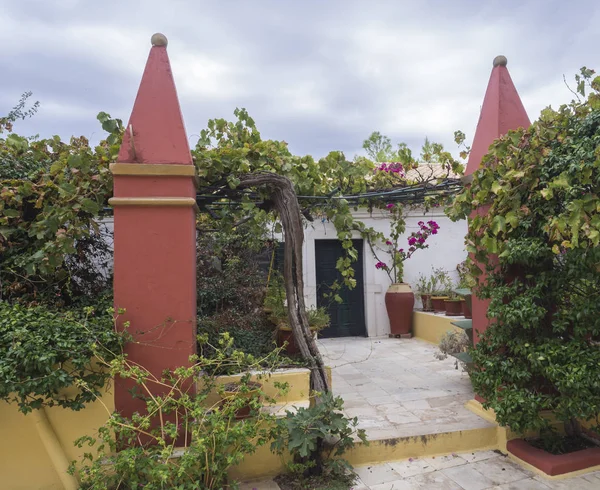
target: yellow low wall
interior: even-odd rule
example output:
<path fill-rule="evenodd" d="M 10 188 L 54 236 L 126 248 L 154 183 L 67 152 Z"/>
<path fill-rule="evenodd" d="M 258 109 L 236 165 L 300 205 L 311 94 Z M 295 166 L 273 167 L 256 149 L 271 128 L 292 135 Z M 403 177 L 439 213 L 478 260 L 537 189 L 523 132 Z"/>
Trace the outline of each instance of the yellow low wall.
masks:
<path fill-rule="evenodd" d="M 0 490 L 69 490 L 78 488 L 76 480 L 62 471 L 71 461 L 80 460 L 84 452 L 89 452 L 90 448 L 86 446 L 80 449 L 73 444 L 75 440 L 85 435 L 96 436 L 98 431 L 115 409 L 113 391 L 104 391 L 101 400 L 88 404 L 84 410 L 78 411 L 57 407 L 49 408 L 25 415 L 19 412 L 16 405 L 0 401 Z M 274 383 L 288 383 L 289 389 L 285 395 L 277 397 L 277 404 L 290 404 L 309 400 L 310 372 L 306 369 L 279 370 L 260 379 L 264 391 L 274 398 L 278 391 Z M 246 480 L 258 477 L 275 475 L 284 471 L 285 459 L 270 452 L 270 444 L 258 448 L 255 454 L 247 456 L 237 467 L 232 467 L 230 473 L 231 478 Z M 219 377 L 219 383 L 228 383 L 238 380 L 240 375 Z"/>
<path fill-rule="evenodd" d="M 461 329 L 455 326 L 451 325 L 451 322 L 463 317 L 449 317 L 442 314 L 437 314 L 419 311 L 413 311 L 413 336 L 430 343 L 438 345 L 443 335 L 449 331 L 462 331 Z"/>
<path fill-rule="evenodd" d="M 101 400 L 87 405 L 86 409 L 78 411 L 56 407 L 44 409 L 43 413 L 32 413 L 25 415 L 19 412 L 16 405 L 0 402 L 0 486 L 1 490 L 48 490 L 72 488 L 64 482 L 70 480 L 54 466 L 53 458 L 62 457 L 55 452 L 52 457 L 46 449 L 48 442 L 45 438 L 55 435 L 55 448 L 63 451 L 62 459 L 68 462 L 80 459 L 89 448 L 85 447 L 80 449 L 73 444 L 76 439 L 85 435 L 95 436 L 98 428 L 103 425 L 114 408 L 113 395 L 105 393 Z M 48 419 L 51 435 L 47 433 L 48 427 L 43 427 L 45 415 Z"/>
<path fill-rule="evenodd" d="M 276 403 L 287 403 L 308 400 L 310 392 L 310 371 L 307 369 L 289 369 L 285 370 L 278 370 L 270 374 L 266 373 L 255 372 L 251 377 L 251 381 L 259 382 L 265 395 L 276 400 Z M 217 383 L 222 385 L 239 381 L 243 375 L 241 374 L 233 374 L 235 375 L 221 376 L 217 377 Z M 215 392 L 208 397 L 207 402 L 211 405 L 219 402 L 220 398 L 219 394 Z M 280 389 L 275 385 L 287 383 L 289 389 L 284 393 L 280 393 Z M 202 380 L 198 380 L 198 389 L 202 389 Z"/>

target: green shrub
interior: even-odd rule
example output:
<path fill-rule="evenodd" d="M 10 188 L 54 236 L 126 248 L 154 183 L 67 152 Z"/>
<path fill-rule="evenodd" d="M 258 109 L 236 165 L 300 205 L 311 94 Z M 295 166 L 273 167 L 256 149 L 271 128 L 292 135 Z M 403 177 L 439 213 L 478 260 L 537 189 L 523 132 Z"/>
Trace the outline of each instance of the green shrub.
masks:
<path fill-rule="evenodd" d="M 442 337 L 439 344 L 439 351 L 434 354 L 437 359 L 442 360 L 446 359 L 450 355 L 463 352 L 467 352 L 471 346 L 471 342 L 464 331 L 457 332 L 452 330 L 445 333 Z"/>
<path fill-rule="evenodd" d="M 349 419 L 342 413 L 343 401 L 340 397 L 335 398 L 330 393 L 322 396 L 319 403 L 313 405 L 309 408 L 300 407 L 296 412 L 286 411 L 286 417 L 277 420 L 273 433 L 274 440 L 271 445 L 271 449 L 281 455 L 287 449 L 293 458 L 288 467 L 291 478 L 301 488 L 321 488 L 314 486 L 305 486 L 328 482 L 340 482 L 349 486 L 356 479 L 351 466 L 342 456 L 345 452 L 355 446 L 353 436 L 356 435 L 363 443 L 367 443 L 364 429 L 356 429 L 358 422 L 357 418 Z"/>
<path fill-rule="evenodd" d="M 600 145 L 600 77 L 593 78 L 594 71 L 583 68 L 577 78 L 578 100 L 554 110 L 548 107 L 529 128 L 512 131 L 492 144 L 472 182 L 455 200 L 448 212 L 454 220 L 472 216 L 466 242 L 468 251 L 474 255 L 479 265 L 471 263 L 471 271 L 480 279 L 475 291 L 479 298 L 490 299 L 488 313 L 490 325 L 472 353 L 474 368 L 470 374 L 476 392 L 486 400 L 484 406 L 495 411 L 498 422 L 518 432 L 538 431 L 547 437 L 549 447 L 555 445 L 549 433 L 552 427 L 542 411 L 551 411 L 569 433 L 580 433 L 579 422 L 586 421 L 597 425 L 600 406 L 600 303 L 596 300 L 600 294 L 600 175 L 598 156 Z M 474 210 L 485 205 L 487 212 L 470 215 Z M 483 280 L 482 270 L 488 274 Z"/>
<path fill-rule="evenodd" d="M 228 354 L 232 347 L 230 337 L 225 335 L 220 338 L 218 354 L 212 358 L 197 357 L 190 368 L 178 368 L 167 374 L 160 380 L 164 387 L 163 395 L 157 395 L 154 383 L 152 397 L 148 380 L 151 375 L 142 367 L 128 362 L 126 358 L 120 356 L 110 361 L 100 360 L 113 374 L 132 379 L 137 385 L 139 396 L 146 404 L 144 413 L 136 413 L 129 420 L 114 413 L 100 430 L 98 438 L 86 436 L 75 441 L 78 447 L 91 446 L 95 452 L 86 452 L 82 459 L 71 464 L 70 472 L 79 474 L 84 490 L 130 490 L 142 488 L 150 490 L 202 490 L 236 488 L 235 482 L 228 481 L 227 471 L 269 440 L 269 434 L 274 417 L 260 410 L 264 403 L 273 403 L 261 389 L 256 390 L 248 374 L 242 378 L 237 388 L 241 396 L 227 394 L 211 373 L 228 366 L 238 371 L 247 371 L 257 367 L 257 360 L 238 351 Z M 279 351 L 275 350 L 259 361 L 262 366 L 276 363 Z M 250 418 L 236 420 L 237 411 L 246 405 L 250 405 Z M 202 386 L 195 395 L 185 387 L 200 378 Z M 214 403 L 210 396 L 213 391 L 220 393 L 222 401 Z M 288 388 L 283 384 L 280 389 L 284 391 Z"/>
<path fill-rule="evenodd" d="M 233 339 L 232 348 L 257 357 L 265 355 L 272 351 L 275 346 L 274 341 L 274 331 L 261 329 L 245 329 L 232 324 L 228 326 L 222 325 L 219 321 L 216 325 L 213 318 L 199 318 L 198 323 L 198 331 L 208 335 L 208 343 L 201 345 L 204 355 L 210 356 L 212 352 L 217 351 L 218 340 L 224 331 L 228 332 Z"/>
<path fill-rule="evenodd" d="M 96 364 L 94 359 L 97 352 L 109 357 L 112 352 L 119 352 L 124 338 L 115 332 L 112 313 L 108 311 L 95 311 L 91 308 L 57 312 L 41 306 L 28 308 L 0 301 L 0 399 L 17 403 L 20 411 L 24 413 L 46 406 L 58 406 L 78 410 L 96 398 L 109 379 L 111 375 Z M 65 389 L 78 387 L 82 383 L 88 387 L 84 390 L 69 390 L 67 396 Z"/>

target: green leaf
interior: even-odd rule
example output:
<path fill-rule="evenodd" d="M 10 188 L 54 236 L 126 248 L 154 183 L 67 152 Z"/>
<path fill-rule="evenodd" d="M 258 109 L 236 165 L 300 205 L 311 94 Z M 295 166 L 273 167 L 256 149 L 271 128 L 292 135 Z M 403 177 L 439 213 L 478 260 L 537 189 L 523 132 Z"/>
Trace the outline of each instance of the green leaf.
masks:
<path fill-rule="evenodd" d="M 94 201 L 88 198 L 84 198 L 81 202 L 81 206 L 83 210 L 94 215 L 95 215 L 99 212 L 100 208 L 100 206 Z"/>
<path fill-rule="evenodd" d="M 494 235 L 498 235 L 501 232 L 505 232 L 506 230 L 506 221 L 504 217 L 505 216 L 497 215 L 493 217 L 492 224 L 492 231 Z"/>
<path fill-rule="evenodd" d="M 1 214 L 7 217 L 13 218 L 18 217 L 20 216 L 20 212 L 18 210 L 12 209 L 2 209 L 4 210 L 0 210 L 0 214 Z"/>

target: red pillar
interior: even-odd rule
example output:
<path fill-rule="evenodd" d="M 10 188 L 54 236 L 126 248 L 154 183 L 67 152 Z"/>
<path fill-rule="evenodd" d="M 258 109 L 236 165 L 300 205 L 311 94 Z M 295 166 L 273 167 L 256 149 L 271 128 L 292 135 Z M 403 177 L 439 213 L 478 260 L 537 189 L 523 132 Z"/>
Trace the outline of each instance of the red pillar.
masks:
<path fill-rule="evenodd" d="M 531 124 L 514 84 L 506 67 L 507 59 L 503 56 L 497 56 L 493 62 L 493 67 L 480 115 L 466 169 L 465 175 L 469 175 L 475 172 L 480 166 L 482 158 L 488 151 L 490 145 L 498 138 L 520 127 L 527 128 Z M 489 322 L 487 315 L 489 301 L 480 300 L 473 294 L 472 301 L 473 331 L 473 338 L 475 346 L 479 340 L 479 336 L 487 329 Z M 489 207 L 483 206 L 471 214 L 472 218 L 478 213 L 486 213 Z M 479 279 L 485 281 L 485 276 Z M 484 267 L 479 264 L 481 269 Z"/>
<path fill-rule="evenodd" d="M 126 352 L 130 360 L 143 366 L 159 379 L 164 370 L 189 365 L 189 356 L 196 352 L 196 236 L 195 173 L 167 52 L 167 40 L 162 34 L 155 34 L 152 38 L 152 46 L 117 161 L 111 168 L 114 178 L 114 196 L 109 202 L 114 208 L 114 309 L 125 308 L 127 313 L 118 317 L 118 327 L 123 328 L 125 322 L 130 322 L 129 332 L 134 336 L 134 342 L 127 345 Z M 131 382 L 118 378 L 115 388 L 115 408 L 124 416 L 144 411 L 145 403 L 131 397 Z M 160 393 L 160 386 L 154 385 L 152 389 Z"/>

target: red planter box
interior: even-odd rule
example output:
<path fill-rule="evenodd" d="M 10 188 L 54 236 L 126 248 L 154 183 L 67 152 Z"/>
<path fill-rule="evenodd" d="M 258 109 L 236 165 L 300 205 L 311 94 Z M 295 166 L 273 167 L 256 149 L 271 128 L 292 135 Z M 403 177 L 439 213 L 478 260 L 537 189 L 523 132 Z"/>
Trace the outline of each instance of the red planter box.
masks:
<path fill-rule="evenodd" d="M 586 449 L 562 455 L 553 455 L 541 449 L 535 448 L 522 439 L 515 439 L 507 442 L 507 450 L 516 457 L 537 468 L 550 476 L 560 475 L 600 465 L 600 447 Z"/>

